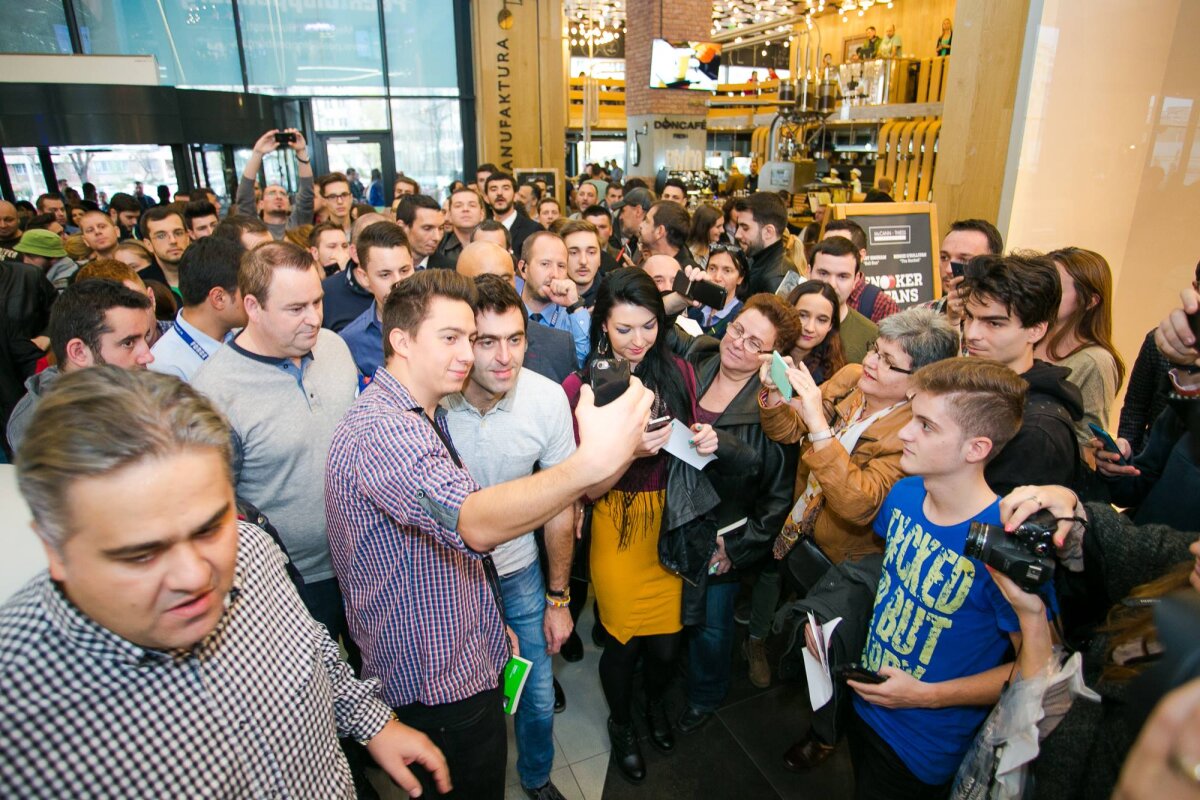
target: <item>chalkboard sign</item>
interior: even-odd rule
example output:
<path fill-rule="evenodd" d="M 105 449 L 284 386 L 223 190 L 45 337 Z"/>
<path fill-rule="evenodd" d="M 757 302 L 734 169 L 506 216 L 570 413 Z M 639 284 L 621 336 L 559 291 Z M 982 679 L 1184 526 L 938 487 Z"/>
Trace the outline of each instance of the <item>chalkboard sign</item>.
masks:
<path fill-rule="evenodd" d="M 936 205 L 925 202 L 901 202 L 893 203 L 830 204 L 825 219 L 848 219 L 859 224 L 866 233 L 868 246 L 863 271 L 867 281 L 879 287 L 896 300 L 901 310 L 939 298 L 941 294 L 937 233 Z"/>
<path fill-rule="evenodd" d="M 563 200 L 559 195 L 560 186 L 559 179 L 560 172 L 558 168 L 529 168 L 525 169 L 517 169 L 513 172 L 518 186 L 538 180 L 544 180 L 547 186 L 546 196 L 558 199 L 562 204 Z M 531 216 L 537 215 L 535 211 Z"/>

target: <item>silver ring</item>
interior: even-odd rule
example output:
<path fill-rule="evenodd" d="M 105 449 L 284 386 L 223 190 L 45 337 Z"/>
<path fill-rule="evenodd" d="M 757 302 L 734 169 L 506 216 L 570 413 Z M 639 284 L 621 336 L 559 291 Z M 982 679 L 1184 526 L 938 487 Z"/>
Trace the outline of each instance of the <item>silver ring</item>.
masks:
<path fill-rule="evenodd" d="M 1179 753 L 1173 753 L 1170 760 L 1171 765 L 1176 772 L 1182 777 L 1192 782 L 1193 784 L 1200 785 L 1200 761 L 1196 760 L 1189 760 Z"/>

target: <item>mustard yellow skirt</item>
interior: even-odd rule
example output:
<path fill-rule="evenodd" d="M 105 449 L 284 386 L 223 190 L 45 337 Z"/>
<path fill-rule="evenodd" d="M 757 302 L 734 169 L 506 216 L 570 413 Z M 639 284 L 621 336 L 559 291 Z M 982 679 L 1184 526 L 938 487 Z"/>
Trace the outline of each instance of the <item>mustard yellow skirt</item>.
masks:
<path fill-rule="evenodd" d="M 594 505 L 591 526 L 590 572 L 596 599 L 605 629 L 623 644 L 634 636 L 676 633 L 682 629 L 681 616 L 682 580 L 662 567 L 658 558 L 658 543 L 665 498 L 664 491 L 629 493 L 612 490 Z M 630 533 L 622 547 L 617 520 L 623 518 Z"/>

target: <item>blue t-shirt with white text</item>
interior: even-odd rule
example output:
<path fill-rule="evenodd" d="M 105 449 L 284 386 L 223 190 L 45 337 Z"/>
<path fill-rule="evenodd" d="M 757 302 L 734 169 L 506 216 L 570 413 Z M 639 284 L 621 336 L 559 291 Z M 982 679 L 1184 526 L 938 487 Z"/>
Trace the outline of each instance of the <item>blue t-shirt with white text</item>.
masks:
<path fill-rule="evenodd" d="M 876 596 L 873 615 L 862 657 L 864 665 L 872 671 L 888 665 L 899 668 L 923 682 L 939 682 L 978 674 L 1003 663 L 1011 645 L 1009 633 L 1019 631 L 1018 618 L 982 563 L 961 555 L 971 521 L 1000 524 L 999 498 L 973 519 L 947 528 L 927 521 L 922 508 L 926 495 L 923 478 L 909 477 L 895 483 L 874 522 L 874 530 L 886 543 L 883 569 Z M 936 709 L 914 708 L 890 709 L 868 703 L 855 693 L 853 700 L 857 714 L 892 747 L 915 776 L 929 784 L 942 784 L 952 779 L 978 728 L 991 709 L 985 706 L 960 706 Z"/>

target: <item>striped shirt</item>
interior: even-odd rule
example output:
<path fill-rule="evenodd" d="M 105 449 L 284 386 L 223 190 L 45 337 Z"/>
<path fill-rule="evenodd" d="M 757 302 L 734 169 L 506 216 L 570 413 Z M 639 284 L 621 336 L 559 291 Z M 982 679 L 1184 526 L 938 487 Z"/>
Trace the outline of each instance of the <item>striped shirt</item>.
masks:
<path fill-rule="evenodd" d="M 454 702 L 494 688 L 509 654 L 502 617 L 481 556 L 469 548 L 457 533 L 459 510 L 469 494 L 480 488 L 450 449 L 444 409 L 438 409 L 436 427 L 405 387 L 389 372 L 382 368 L 336 429 L 326 468 L 326 511 L 333 565 L 344 597 L 351 634 L 363 653 L 363 676 L 382 679 L 384 699 L 396 708 L 416 702 L 432 705 Z"/>

